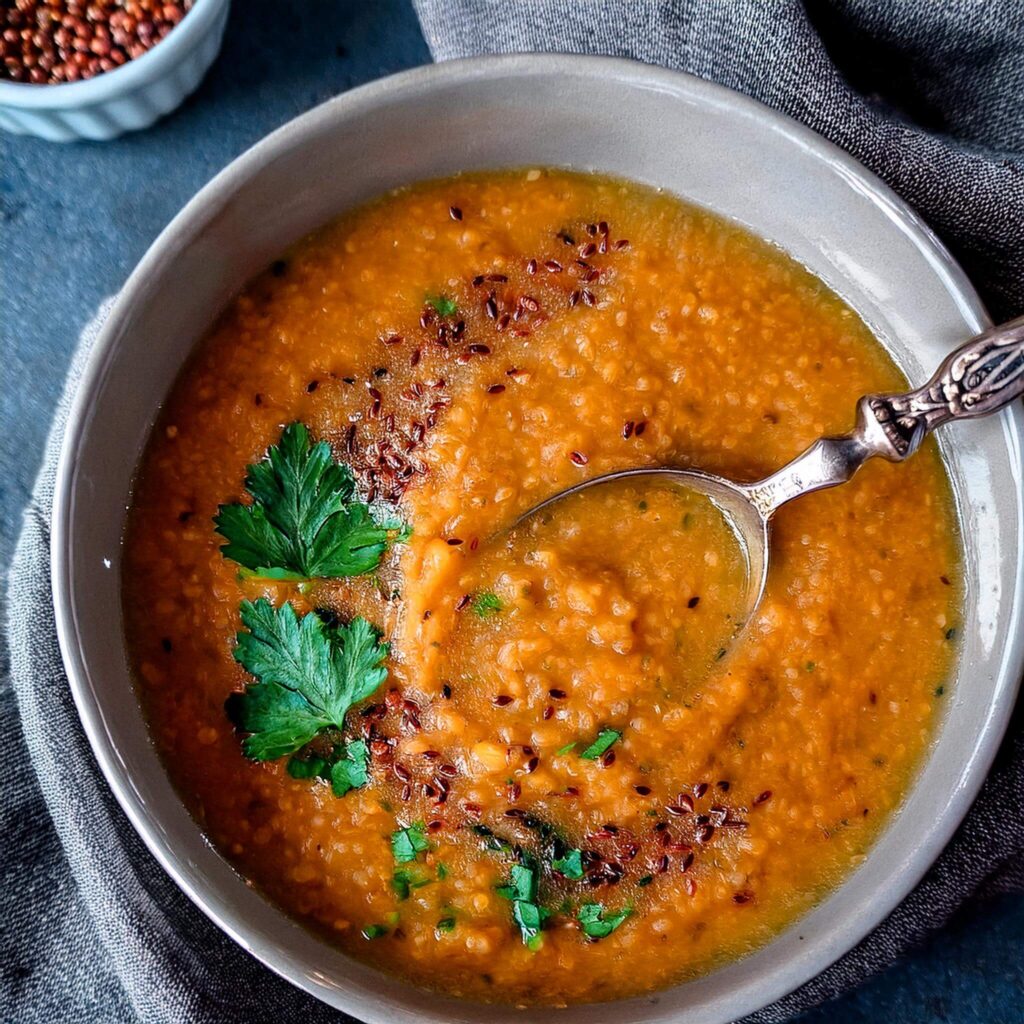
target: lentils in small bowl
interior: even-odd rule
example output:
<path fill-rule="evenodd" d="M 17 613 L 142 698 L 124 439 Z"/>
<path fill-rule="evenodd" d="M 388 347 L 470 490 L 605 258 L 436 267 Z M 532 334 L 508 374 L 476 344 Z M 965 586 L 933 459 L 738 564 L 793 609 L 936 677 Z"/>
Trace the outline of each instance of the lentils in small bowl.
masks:
<path fill-rule="evenodd" d="M 51 84 L 80 81 L 111 70 L 142 55 L 166 37 L 181 21 L 193 6 L 193 0 L 166 2 L 159 0 L 102 0 L 86 3 L 75 0 L 4 0 L 2 46 L 3 61 L 0 76 L 11 81 L 35 84 Z"/>

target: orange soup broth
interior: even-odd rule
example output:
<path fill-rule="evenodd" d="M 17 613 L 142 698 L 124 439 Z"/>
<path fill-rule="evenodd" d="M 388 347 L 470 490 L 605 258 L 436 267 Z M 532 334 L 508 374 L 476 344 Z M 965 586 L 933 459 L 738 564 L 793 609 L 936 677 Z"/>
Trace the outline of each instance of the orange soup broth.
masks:
<path fill-rule="evenodd" d="M 905 793 L 935 728 L 951 666 L 960 604 L 958 541 L 950 486 L 932 443 L 900 467 L 874 461 L 847 485 L 787 505 L 775 520 L 771 574 L 763 603 L 737 637 L 742 561 L 734 538 L 701 499 L 624 489 L 556 509 L 541 529 L 513 524 L 533 505 L 585 478 L 632 466 L 683 465 L 746 481 L 768 474 L 820 435 L 848 430 L 858 395 L 905 387 L 905 380 L 856 314 L 801 266 L 747 232 L 671 196 L 619 181 L 552 170 L 469 175 L 394 192 L 306 238 L 234 300 L 174 386 L 141 464 L 124 551 L 126 632 L 154 739 L 182 796 L 215 846 L 271 899 L 361 960 L 448 994 L 528 1005 L 576 1003 L 640 994 L 692 977 L 755 948 L 795 920 L 856 867 Z M 246 761 L 223 704 L 251 680 L 232 657 L 241 600 L 258 598 L 369 618 L 391 642 L 388 682 L 347 720 L 352 735 L 374 728 L 369 784 L 338 799 L 324 783 L 290 778 L 283 761 Z M 364 496 L 394 502 L 413 532 L 373 575 L 298 584 L 254 579 L 222 556 L 212 521 L 219 504 L 242 500 L 245 471 L 296 420 L 354 468 Z M 500 887 L 511 867 L 478 826 L 545 858 L 538 822 L 587 855 L 587 878 L 573 881 L 544 868 L 539 898 L 550 911 L 540 953 L 524 944 Z M 412 866 L 423 883 L 403 899 L 393 883 L 392 831 L 423 821 L 432 847 Z M 587 939 L 576 917 L 585 901 L 632 914 L 606 938 Z M 620 737 L 596 758 L 580 756 L 607 729 Z"/>

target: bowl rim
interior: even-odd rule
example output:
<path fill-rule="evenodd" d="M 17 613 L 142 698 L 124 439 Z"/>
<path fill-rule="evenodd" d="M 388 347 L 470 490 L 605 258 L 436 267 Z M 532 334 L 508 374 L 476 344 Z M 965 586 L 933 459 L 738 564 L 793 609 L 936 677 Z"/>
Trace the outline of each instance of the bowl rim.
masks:
<path fill-rule="evenodd" d="M 431 89 L 469 84 L 485 76 L 523 78 L 555 74 L 617 78 L 639 88 L 662 90 L 742 116 L 752 117 L 804 149 L 814 152 L 856 188 L 868 194 L 915 247 L 939 279 L 965 320 L 979 331 L 992 322 L 964 271 L 921 217 L 886 184 L 852 156 L 802 124 L 741 93 L 689 74 L 616 57 L 532 53 L 473 57 L 415 68 L 357 87 L 307 111 L 270 133 L 228 164 L 187 203 L 150 246 L 118 294 L 85 365 L 68 415 L 56 474 L 51 525 L 51 570 L 57 634 L 72 694 L 89 743 L 111 790 L 150 852 L 188 898 L 221 929 L 272 971 L 331 1006 L 364 1014 L 372 1024 L 391 1024 L 390 1007 L 371 1010 L 356 993 L 343 993 L 290 964 L 278 963 L 274 947 L 261 941 L 240 909 L 211 906 L 215 888 L 191 883 L 185 859 L 150 822 L 148 809 L 132 787 L 104 723 L 100 703 L 90 692 L 88 670 L 78 642 L 71 569 L 71 527 L 77 453 L 91 416 L 94 397 L 117 350 L 120 329 L 150 273 L 179 248 L 179 236 L 220 209 L 236 188 L 260 172 L 261 167 L 322 126 Z M 996 690 L 959 775 L 956 794 L 923 837 L 890 874 L 888 888 L 877 888 L 859 913 L 844 925 L 844 939 L 821 944 L 813 956 L 801 958 L 799 969 L 775 970 L 753 999 L 726 995 L 713 1001 L 723 1021 L 755 1012 L 807 983 L 856 946 L 887 917 L 915 887 L 950 840 L 980 790 L 1009 723 L 1024 667 L 1024 633 L 1018 615 L 1008 615 L 1007 644 L 994 659 Z M 1014 465 L 1024 465 L 1024 405 L 1016 403 L 999 414 L 1005 446 Z M 1024 501 L 1016 500 L 1016 570 L 1012 592 L 1007 598 L 1011 612 L 1019 611 L 1024 600 Z M 914 779 L 902 799 L 907 800 L 918 784 Z M 850 879 L 849 871 L 834 890 Z"/>
<path fill-rule="evenodd" d="M 114 99 L 162 77 L 180 61 L 182 51 L 195 46 L 214 25 L 219 11 L 231 0 L 195 0 L 194 5 L 167 35 L 137 58 L 129 59 L 126 63 L 88 79 L 59 83 L 31 83 L 0 80 L 0 105 L 27 110 L 51 110 L 88 106 Z"/>

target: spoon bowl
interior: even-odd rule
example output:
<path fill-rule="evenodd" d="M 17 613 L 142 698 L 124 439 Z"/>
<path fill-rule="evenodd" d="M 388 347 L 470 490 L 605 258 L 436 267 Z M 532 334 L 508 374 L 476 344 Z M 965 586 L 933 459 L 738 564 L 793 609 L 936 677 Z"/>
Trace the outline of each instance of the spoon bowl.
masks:
<path fill-rule="evenodd" d="M 705 495 L 717 507 L 736 534 L 745 557 L 747 570 L 747 603 L 740 624 L 749 620 L 761 602 L 767 582 L 770 557 L 771 518 L 781 506 L 804 494 L 842 484 L 851 478 L 866 460 L 876 455 L 893 462 L 903 461 L 916 451 L 927 434 L 947 422 L 980 417 L 999 411 L 1024 394 L 1024 316 L 982 332 L 953 351 L 924 386 L 905 393 L 864 395 L 857 403 L 856 426 L 846 434 L 819 438 L 788 464 L 762 480 L 745 484 L 699 470 L 668 467 L 641 467 L 612 472 L 579 483 L 546 499 L 517 519 L 516 526 L 565 499 L 580 492 L 627 479 L 673 484 Z"/>
<path fill-rule="evenodd" d="M 736 631 L 748 620 L 759 604 L 767 582 L 769 556 L 770 514 L 766 515 L 752 497 L 753 485 L 745 485 L 699 470 L 668 467 L 642 467 L 611 472 L 585 480 L 552 496 L 532 508 L 517 520 L 513 527 L 518 527 L 542 512 L 570 497 L 591 489 L 628 480 L 642 485 L 646 482 L 663 486 L 667 483 L 706 496 L 721 514 L 736 536 L 745 559 L 747 584 L 742 615 Z"/>

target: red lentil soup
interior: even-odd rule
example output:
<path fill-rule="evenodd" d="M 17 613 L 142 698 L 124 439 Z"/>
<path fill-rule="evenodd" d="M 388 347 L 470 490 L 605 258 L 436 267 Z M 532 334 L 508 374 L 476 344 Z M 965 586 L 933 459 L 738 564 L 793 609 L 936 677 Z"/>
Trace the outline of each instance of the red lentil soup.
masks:
<path fill-rule="evenodd" d="M 585 478 L 630 466 L 691 465 L 742 480 L 768 474 L 819 435 L 848 429 L 860 393 L 902 388 L 905 381 L 863 323 L 839 298 L 783 253 L 709 213 L 637 184 L 558 170 L 462 175 L 393 192 L 304 239 L 235 298 L 174 385 L 142 461 L 126 536 L 124 598 L 127 638 L 154 739 L 183 798 L 215 846 L 266 896 L 355 956 L 417 983 L 463 997 L 531 1006 L 635 996 L 695 976 L 762 945 L 854 870 L 903 796 L 934 730 L 951 667 L 960 602 L 956 524 L 948 479 L 931 443 L 905 465 L 870 464 L 849 485 L 802 499 L 778 513 L 767 595 L 741 631 L 744 557 L 716 507 L 697 494 L 631 483 L 590 490 L 516 525 L 527 509 Z"/>

